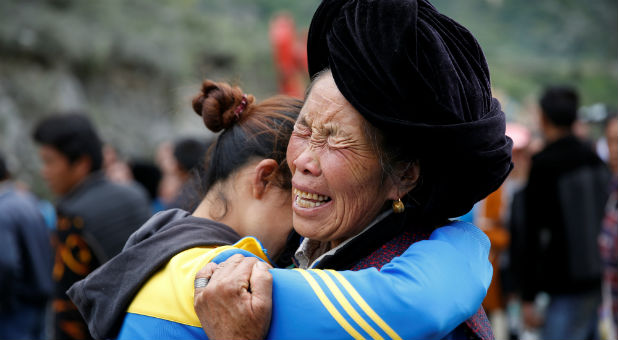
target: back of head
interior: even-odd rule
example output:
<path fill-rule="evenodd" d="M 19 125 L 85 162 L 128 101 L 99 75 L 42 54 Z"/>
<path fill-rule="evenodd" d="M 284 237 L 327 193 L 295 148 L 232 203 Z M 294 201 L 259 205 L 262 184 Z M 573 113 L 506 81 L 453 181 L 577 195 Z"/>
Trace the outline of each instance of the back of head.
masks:
<path fill-rule="evenodd" d="M 150 161 L 140 160 L 133 160 L 129 164 L 134 180 L 141 184 L 147 191 L 151 200 L 156 199 L 158 192 L 158 187 L 162 176 L 161 171 L 154 163 Z"/>
<path fill-rule="evenodd" d="M 541 97 L 540 102 L 542 113 L 552 124 L 558 127 L 571 127 L 577 118 L 577 111 L 579 104 L 579 99 L 577 91 L 573 87 L 567 86 L 553 86 L 545 89 Z"/>
<path fill-rule="evenodd" d="M 185 138 L 176 142 L 174 146 L 173 154 L 181 170 L 185 172 L 189 172 L 201 163 L 204 159 L 205 154 L 208 147 L 208 143 L 192 138 Z"/>
<path fill-rule="evenodd" d="M 279 165 L 277 172 L 271 178 L 272 183 L 282 188 L 291 189 L 291 175 L 285 159 L 287 146 L 294 124 L 302 105 L 300 100 L 286 96 L 275 96 L 256 104 L 254 96 L 245 94 L 241 89 L 222 82 L 215 82 L 208 80 L 203 82 L 201 91 L 193 100 L 194 111 L 203 118 L 204 123 L 211 131 L 216 132 L 222 131 L 215 142 L 210 148 L 206 163 L 206 173 L 203 185 L 207 192 L 215 184 L 226 179 L 237 170 L 252 160 L 261 159 L 274 159 Z"/>
<path fill-rule="evenodd" d="M 9 175 L 4 158 L 2 154 L 0 154 L 0 181 L 2 181 L 8 179 Z"/>
<path fill-rule="evenodd" d="M 91 167 L 90 171 L 93 172 L 101 169 L 103 157 L 102 154 L 102 144 L 100 139 L 89 119 L 84 114 L 70 113 L 68 114 L 56 114 L 48 116 L 39 122 L 36 126 L 33 133 L 33 137 L 36 142 L 42 145 L 52 147 L 65 156 L 72 163 L 84 156 L 90 157 L 91 163 Z"/>

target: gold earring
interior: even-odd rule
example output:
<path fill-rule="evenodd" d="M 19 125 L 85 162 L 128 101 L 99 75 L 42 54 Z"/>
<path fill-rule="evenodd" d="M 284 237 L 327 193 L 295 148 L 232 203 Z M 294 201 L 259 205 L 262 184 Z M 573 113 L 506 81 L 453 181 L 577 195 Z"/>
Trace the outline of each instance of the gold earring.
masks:
<path fill-rule="evenodd" d="M 404 212 L 405 208 L 405 206 L 399 197 L 399 199 L 398 200 L 394 200 L 392 204 L 392 208 L 394 213 L 400 213 Z"/>

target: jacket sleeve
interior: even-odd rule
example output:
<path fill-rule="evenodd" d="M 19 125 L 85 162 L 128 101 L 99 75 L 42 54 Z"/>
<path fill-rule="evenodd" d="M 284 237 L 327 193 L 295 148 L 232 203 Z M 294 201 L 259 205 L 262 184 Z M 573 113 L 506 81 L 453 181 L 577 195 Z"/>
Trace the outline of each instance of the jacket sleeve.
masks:
<path fill-rule="evenodd" d="M 320 339 L 369 338 L 378 339 L 441 338 L 476 312 L 486 294 L 492 275 L 492 267 L 488 260 L 489 240 L 479 229 L 468 223 L 456 222 L 448 226 L 437 229 L 428 240 L 415 243 L 403 254 L 393 260 L 379 271 L 373 267 L 359 271 L 301 270 L 272 269 L 273 279 L 273 306 L 271 324 L 268 339 Z M 235 252 L 224 252 L 212 260 L 218 263 Z"/>

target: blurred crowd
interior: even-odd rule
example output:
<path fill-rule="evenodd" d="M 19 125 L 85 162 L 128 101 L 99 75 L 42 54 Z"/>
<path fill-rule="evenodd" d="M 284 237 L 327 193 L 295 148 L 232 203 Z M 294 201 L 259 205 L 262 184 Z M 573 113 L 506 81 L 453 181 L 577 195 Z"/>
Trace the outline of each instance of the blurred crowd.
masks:
<path fill-rule="evenodd" d="M 618 244 L 617 202 L 618 194 L 618 117 L 608 108 L 596 122 L 578 120 L 579 98 L 574 87 L 548 87 L 539 97 L 538 125 L 507 122 L 506 134 L 513 139 L 513 170 L 502 186 L 460 219 L 476 224 L 488 234 L 492 244 L 490 257 L 494 268 L 494 277 L 483 305 L 488 312 L 497 339 L 561 338 L 564 334 L 583 339 L 616 339 L 618 276 L 617 272 Z M 209 140 L 185 137 L 159 144 L 153 156 L 125 160 L 122 150 L 103 142 L 86 113 L 52 113 L 36 124 L 31 136 L 38 145 L 41 162 L 41 175 L 55 196 L 53 203 L 36 197 L 28 190 L 29 184 L 17 179 L 18 169 L 9 169 L 0 154 L 0 329 L 0 339 L 70 338 L 83 339 L 90 337 L 80 315 L 65 293 L 69 287 L 121 251 L 127 238 L 151 216 L 161 210 L 177 208 L 193 211 L 202 197 L 201 175 L 205 170 L 203 165 L 209 146 Z M 603 134 L 595 137 L 589 133 L 593 127 L 602 128 Z"/>
<path fill-rule="evenodd" d="M 494 270 L 494 277 L 483 305 L 488 313 L 497 339 L 616 339 L 616 332 L 618 277 L 617 271 L 618 249 L 617 195 L 618 161 L 618 119 L 615 112 L 604 107 L 602 115 L 594 121 L 580 119 L 577 113 L 581 111 L 578 94 L 574 88 L 565 86 L 548 87 L 539 97 L 537 125 L 527 126 L 513 122 L 507 123 L 506 134 L 513 139 L 513 156 L 514 168 L 502 186 L 461 218 L 475 224 L 485 231 L 492 243 L 490 257 Z M 603 131 L 596 139 L 590 132 L 595 129 Z"/>
<path fill-rule="evenodd" d="M 4 157 L 0 155 L 0 284 L 3 289 L 0 298 L 0 339 L 27 339 L 62 338 L 85 339 L 90 337 L 76 308 L 64 292 L 74 283 L 120 252 L 129 236 L 150 217 L 161 210 L 181 208 L 192 212 L 201 199 L 200 175 L 203 171 L 203 163 L 209 144 L 209 140 L 187 137 L 165 142 L 158 146 L 156 156 L 151 159 L 123 159 L 120 152 L 108 144 L 103 144 L 93 124 L 84 113 L 54 113 L 37 123 L 31 137 L 38 143 L 41 165 L 40 174 L 54 195 L 54 204 L 33 195 L 29 190 L 29 184 L 12 177 L 20 169 L 8 169 Z"/>

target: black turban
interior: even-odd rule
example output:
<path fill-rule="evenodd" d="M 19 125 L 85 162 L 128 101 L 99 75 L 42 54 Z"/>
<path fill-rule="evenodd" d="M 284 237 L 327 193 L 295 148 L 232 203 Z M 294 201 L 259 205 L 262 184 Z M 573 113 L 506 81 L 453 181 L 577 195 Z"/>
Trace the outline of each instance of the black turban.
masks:
<path fill-rule="evenodd" d="M 431 4 L 423 0 L 323 0 L 312 19 L 308 39 L 308 53 L 309 71 L 311 76 L 326 68 L 330 68 L 337 87 L 348 101 L 373 125 L 389 136 L 393 136 L 415 151 L 421 161 L 423 184 L 411 194 L 421 206 L 425 215 L 435 219 L 460 216 L 470 210 L 474 204 L 498 188 L 512 169 L 511 156 L 512 141 L 505 134 L 505 118 L 498 101 L 492 98 L 488 67 L 479 44 L 469 31 L 453 20 L 438 12 Z"/>

